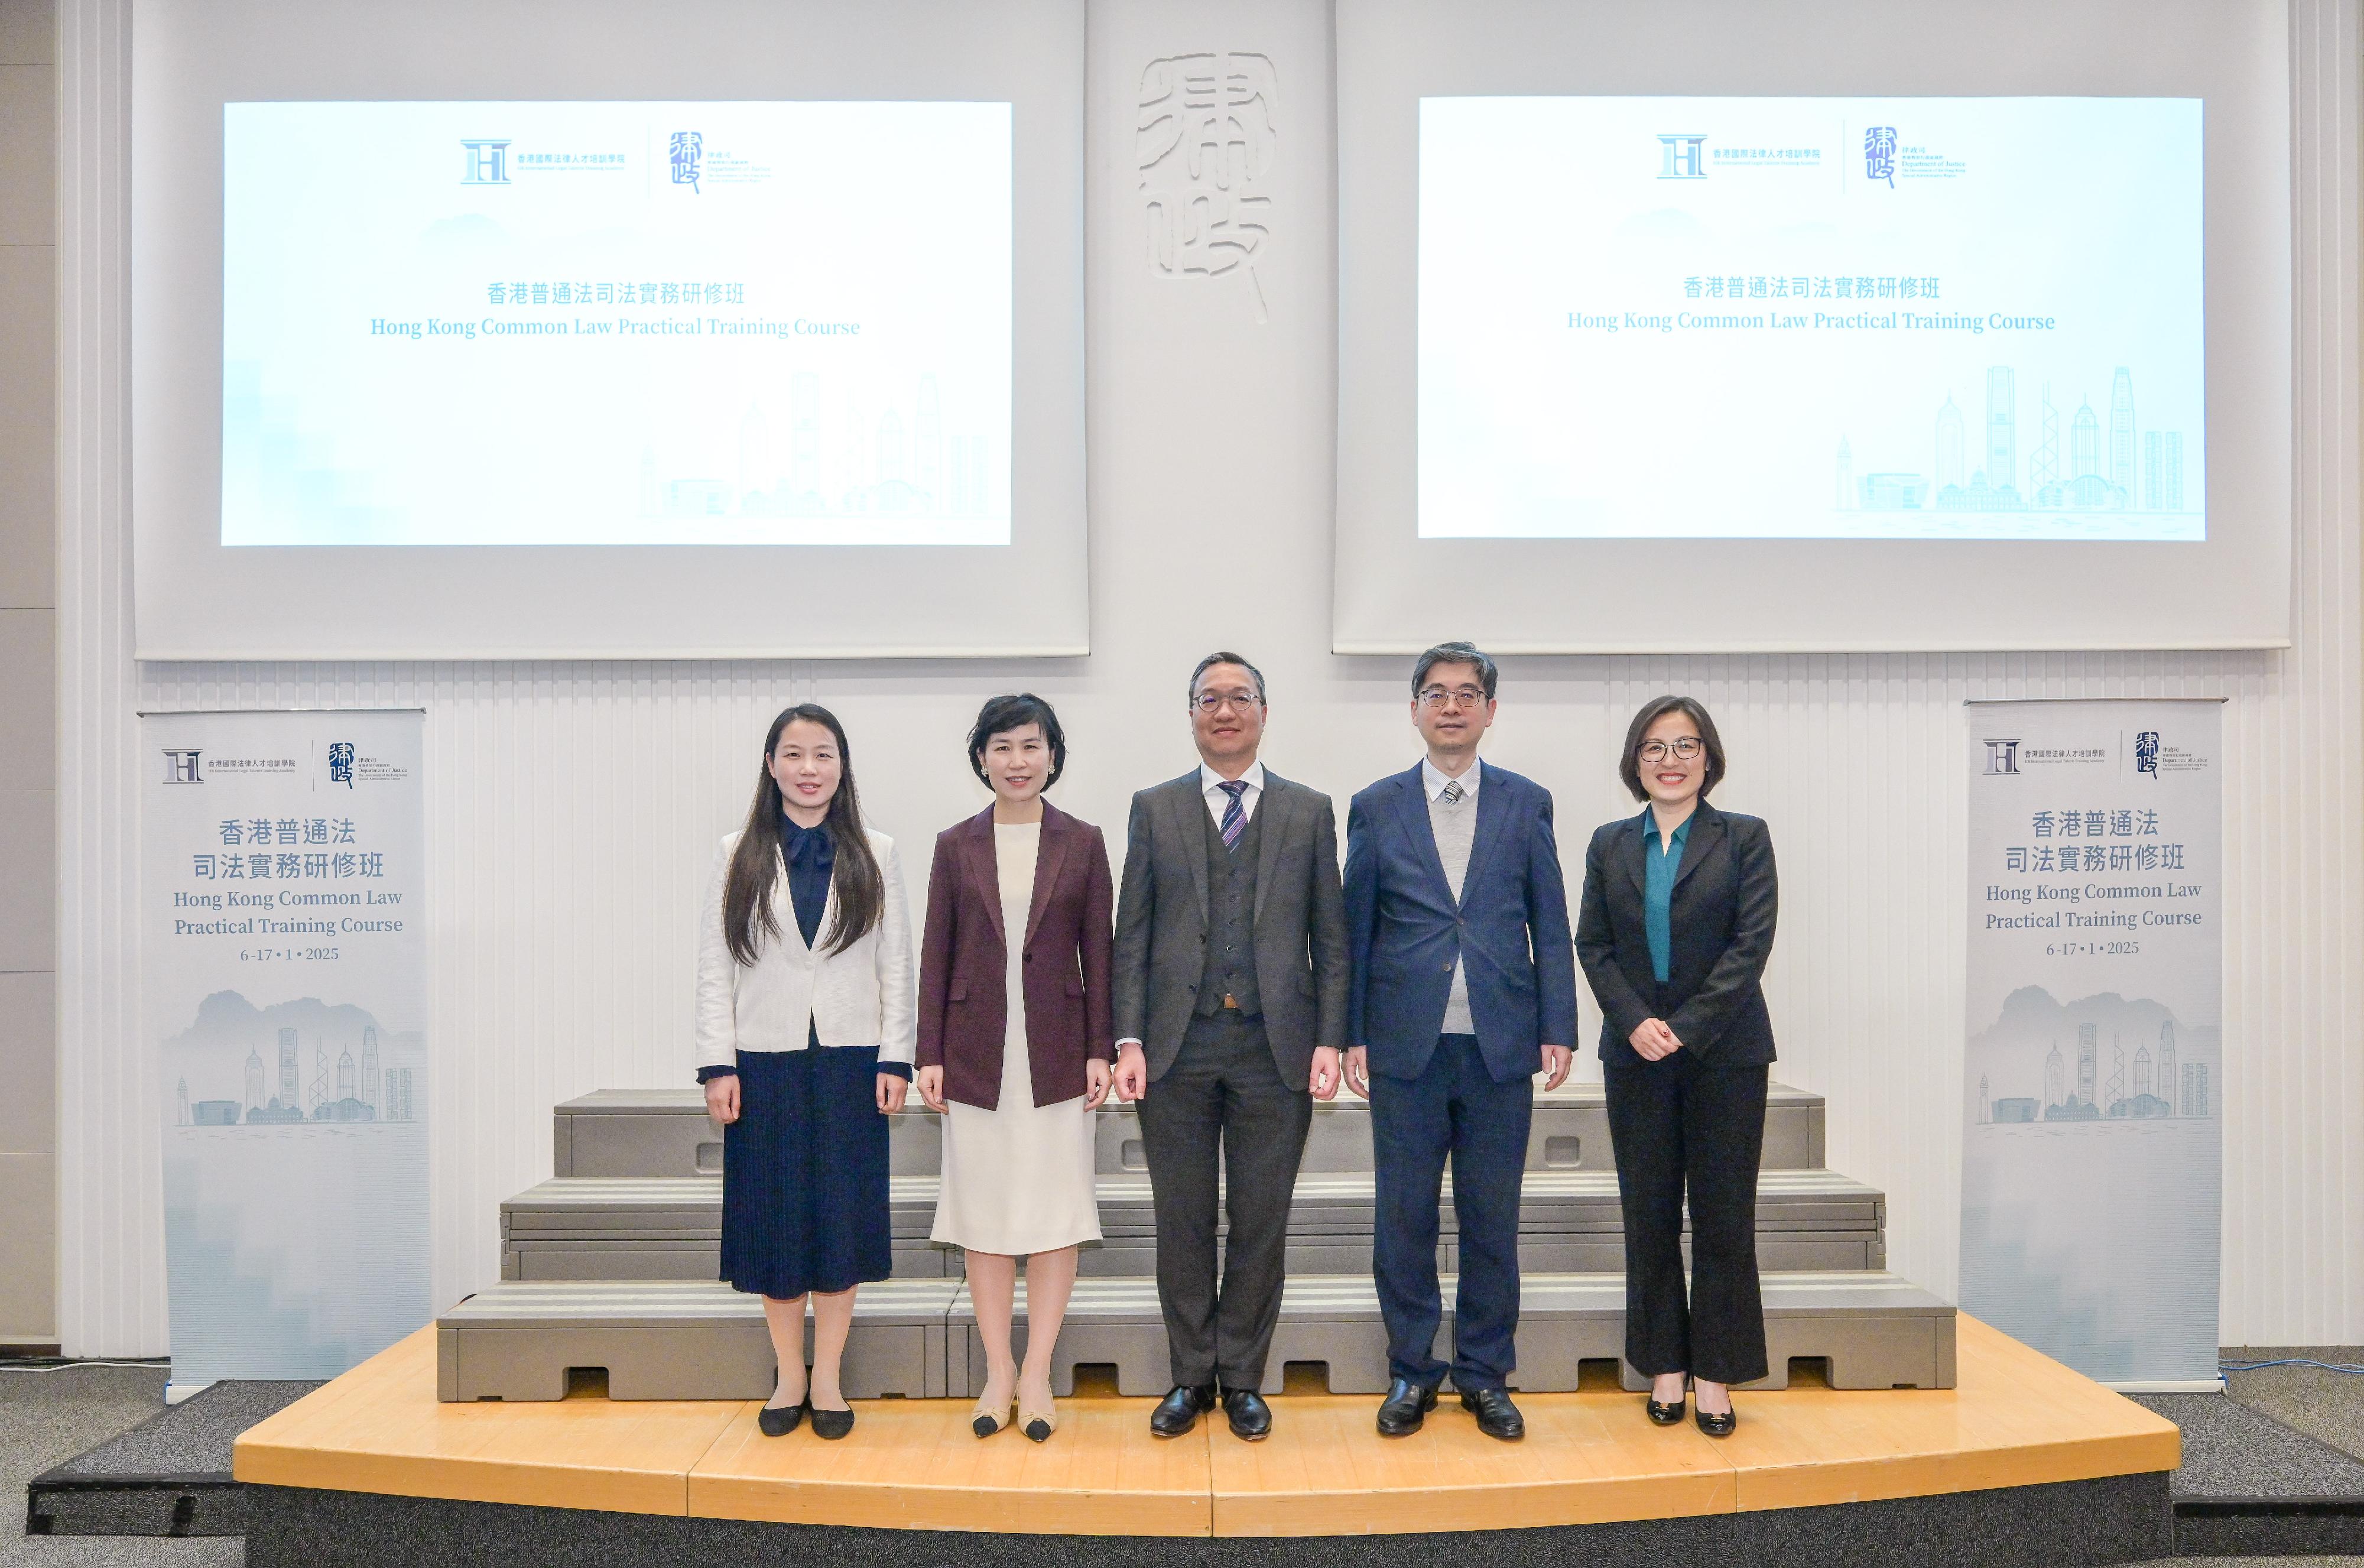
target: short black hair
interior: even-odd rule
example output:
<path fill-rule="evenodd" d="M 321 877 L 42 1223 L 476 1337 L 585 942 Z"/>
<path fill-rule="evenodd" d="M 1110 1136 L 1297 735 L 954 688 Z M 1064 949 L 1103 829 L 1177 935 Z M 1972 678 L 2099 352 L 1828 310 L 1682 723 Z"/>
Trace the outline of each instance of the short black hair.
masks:
<path fill-rule="evenodd" d="M 1478 668 L 1484 696 L 1490 701 L 1496 698 L 1499 674 L 1495 661 L 1468 641 L 1449 641 L 1433 646 L 1421 655 L 1412 673 L 1411 689 L 1415 696 L 1422 691 L 1433 668 L 1439 663 L 1466 663 Z"/>
<path fill-rule="evenodd" d="M 1637 801 L 1647 801 L 1649 795 L 1640 777 L 1638 751 L 1650 728 L 1660 718 L 1675 712 L 1689 716 L 1699 734 L 1708 761 L 1699 794 L 1703 800 L 1725 773 L 1725 755 L 1717 728 L 1704 706 L 1692 697 L 1667 694 L 1643 705 L 1630 725 L 1620 766 L 1620 776 Z"/>
<path fill-rule="evenodd" d="M 1053 757 L 1053 767 L 1043 787 L 1046 790 L 1057 783 L 1064 771 L 1067 752 L 1063 729 L 1051 704 L 1031 693 L 996 695 L 985 702 L 970 732 L 967 744 L 972 768 L 980 781 L 991 785 L 982 761 L 987 745 L 994 736 L 1039 723 Z"/>
<path fill-rule="evenodd" d="M 1191 674 L 1187 691 L 1188 696 L 1195 702 L 1199 680 L 1209 669 L 1220 664 L 1232 664 L 1246 670 L 1253 680 L 1256 700 L 1260 703 L 1266 702 L 1266 683 L 1261 672 L 1243 655 L 1228 651 L 1218 651 L 1204 657 L 1199 662 Z"/>

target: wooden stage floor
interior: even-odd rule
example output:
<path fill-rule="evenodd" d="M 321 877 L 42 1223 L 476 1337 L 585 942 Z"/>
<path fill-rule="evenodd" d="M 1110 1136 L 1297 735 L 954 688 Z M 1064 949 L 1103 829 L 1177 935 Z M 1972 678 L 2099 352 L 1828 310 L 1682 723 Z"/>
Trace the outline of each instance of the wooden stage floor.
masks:
<path fill-rule="evenodd" d="M 1615 1390 L 1520 1396 L 1529 1435 L 1518 1445 L 1487 1440 L 1449 1395 L 1420 1435 L 1390 1441 L 1373 1431 L 1376 1398 L 1310 1394 L 1276 1397 L 1274 1436 L 1256 1445 L 1234 1440 L 1217 1420 L 1170 1442 L 1148 1434 L 1149 1400 L 1084 1396 L 1062 1402 L 1062 1428 L 1042 1446 L 1009 1429 L 981 1442 L 968 1430 L 968 1401 L 864 1401 L 853 1438 L 824 1443 L 805 1428 L 780 1440 L 757 1434 L 754 1403 L 615 1402 L 593 1396 L 545 1403 L 439 1404 L 434 1329 L 423 1329 L 252 1429 L 237 1441 L 234 1473 L 242 1482 L 424 1497 L 786 1523 L 1082 1535 L 1283 1536 L 1481 1529 L 1660 1518 L 1914 1496 L 2170 1470 L 2180 1463 L 2180 1434 L 2170 1423 L 1967 1316 L 1958 1320 L 1958 1387 L 1942 1391 L 1842 1392 L 1803 1386 L 1737 1396 L 1743 1425 L 1728 1440 L 1647 1424 L 1638 1396 Z"/>

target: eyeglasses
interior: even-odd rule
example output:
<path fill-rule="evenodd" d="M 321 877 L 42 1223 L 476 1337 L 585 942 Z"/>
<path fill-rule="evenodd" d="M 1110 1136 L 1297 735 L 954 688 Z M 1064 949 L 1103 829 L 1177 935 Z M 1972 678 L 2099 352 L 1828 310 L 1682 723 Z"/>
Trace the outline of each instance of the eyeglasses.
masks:
<path fill-rule="evenodd" d="M 1664 762 L 1670 756 L 1686 763 L 1697 759 L 1704 750 L 1704 743 L 1697 737 L 1682 737 L 1672 741 L 1656 740 L 1646 741 L 1639 747 L 1637 754 L 1640 761 L 1653 765 Z"/>
<path fill-rule="evenodd" d="M 1470 707 L 1478 706 L 1488 700 L 1486 693 L 1478 687 L 1466 685 L 1449 690 L 1440 686 L 1433 686 L 1422 689 L 1417 695 L 1417 700 L 1424 706 L 1439 708 L 1455 704 Z"/>
<path fill-rule="evenodd" d="M 1200 694 L 1190 699 L 1191 706 L 1203 714 L 1212 715 L 1228 706 L 1243 711 L 1261 705 L 1263 699 L 1257 695 L 1247 693 L 1209 693 Z"/>

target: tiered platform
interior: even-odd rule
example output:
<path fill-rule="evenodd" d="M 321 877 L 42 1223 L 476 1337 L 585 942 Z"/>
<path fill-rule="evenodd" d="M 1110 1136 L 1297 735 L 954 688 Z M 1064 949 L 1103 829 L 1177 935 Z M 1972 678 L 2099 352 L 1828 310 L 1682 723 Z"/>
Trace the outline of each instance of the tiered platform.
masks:
<path fill-rule="evenodd" d="M 259 1497 L 249 1562 L 295 1561 L 284 1544 L 365 1526 L 390 1562 L 415 1547 L 401 1532 L 448 1517 L 402 1498 L 570 1510 L 924 1531 L 995 1531 L 1126 1537 L 1405 1536 L 1649 1520 L 1736 1521 L 1756 1513 L 2012 1489 L 1974 1517 L 1983 1529 L 2034 1531 L 2044 1562 L 2113 1561 L 2093 1547 L 2167 1520 L 2164 1475 L 2180 1459 L 2173 1425 L 1974 1320 L 1960 1318 L 1957 1387 L 1855 1393 L 1806 1385 L 1740 1397 L 1741 1430 L 1726 1441 L 1645 1423 L 1637 1396 L 1593 1376 L 1578 1391 L 1524 1396 L 1530 1436 L 1517 1446 L 1487 1440 L 1449 1400 L 1420 1435 L 1391 1442 L 1374 1434 L 1369 1396 L 1281 1395 L 1268 1441 L 1243 1445 L 1211 1424 L 1170 1443 L 1149 1437 L 1148 1401 L 1089 1394 L 1063 1402 L 1060 1431 L 1039 1447 L 1009 1431 L 982 1442 L 969 1433 L 965 1400 L 859 1401 L 856 1433 L 832 1444 L 802 1430 L 774 1441 L 755 1433 L 756 1401 L 611 1400 L 580 1385 L 565 1398 L 536 1403 L 454 1403 L 437 1399 L 437 1332 L 425 1329 L 246 1432 L 235 1448 L 239 1480 L 297 1492 Z M 502 1514 L 509 1562 L 537 1562 L 533 1542 L 566 1536 L 568 1517 Z M 600 1562 L 630 1562 L 633 1541 L 694 1542 L 702 1536 L 623 1536 L 592 1520 L 580 1540 Z M 1871 1522 L 1911 1531 L 1956 1515 L 1888 1513 Z M 1954 1560 L 1945 1542 L 1898 1540 L 1928 1562 Z M 1834 1515 L 1822 1520 L 1834 1562 L 1849 1528 Z M 2163 1556 L 2171 1547 L 2141 1536 L 2140 1554 Z M 865 1560 L 893 1557 L 872 1535 Z M 1702 1545 L 1723 1535 L 1667 1537 Z M 337 1560 L 371 1561 L 357 1546 Z"/>
<path fill-rule="evenodd" d="M 1035 1562 L 1027 1535 L 1063 1535 L 1062 1559 L 1126 1568 L 1270 1562 L 1273 1536 L 1357 1536 L 1357 1561 L 1411 1563 L 1514 1528 L 1517 1549 L 1634 1559 L 1885 1561 L 1904 1542 L 1932 1564 L 1984 1530 L 2044 1541 L 2048 1561 L 2107 1562 L 2163 1552 L 2174 1428 L 1885 1272 L 1885 1195 L 1824 1166 L 1821 1098 L 1778 1086 L 1769 1104 L 1757 1225 L 1773 1368 L 1729 1442 L 1646 1423 L 1624 1365 L 1621 1217 L 1600 1092 L 1579 1086 L 1538 1097 L 1522 1219 L 1523 1299 L 1516 1379 L 1530 1433 L 1518 1446 L 1487 1440 L 1450 1399 L 1417 1437 L 1382 1440 L 1372 1427 L 1387 1349 L 1369 1267 L 1375 1212 L 1370 1120 L 1358 1100 L 1318 1106 L 1289 1219 L 1290 1273 L 1265 1386 L 1277 1409 L 1272 1439 L 1243 1445 L 1212 1422 L 1171 1443 L 1150 1438 L 1146 1415 L 1170 1373 L 1154 1283 L 1154 1222 L 1132 1110 L 1109 1106 L 1097 1117 L 1103 1243 L 1088 1254 L 1054 1362 L 1062 1425 L 1049 1443 L 975 1439 L 966 1423 L 985 1365 L 958 1255 L 928 1243 L 942 1144 L 937 1118 L 916 1109 L 892 1122 L 896 1278 L 862 1289 L 842 1373 L 860 1420 L 850 1441 L 759 1438 L 754 1417 L 775 1370 L 758 1301 L 717 1284 L 721 1142 L 694 1090 L 598 1094 L 556 1107 L 553 1178 L 503 1205 L 503 1281 L 239 1440 L 236 1474 L 256 1485 L 247 1558 L 252 1568 L 406 1562 L 431 1537 L 450 1562 L 638 1564 L 828 1549 L 808 1538 L 747 1534 L 766 1527 L 861 1529 L 833 1544 L 872 1562 Z M 1448 1349 L 1455 1244 L 1449 1194 L 1441 1212 Z M 649 1516 L 619 1534 L 616 1513 Z"/>

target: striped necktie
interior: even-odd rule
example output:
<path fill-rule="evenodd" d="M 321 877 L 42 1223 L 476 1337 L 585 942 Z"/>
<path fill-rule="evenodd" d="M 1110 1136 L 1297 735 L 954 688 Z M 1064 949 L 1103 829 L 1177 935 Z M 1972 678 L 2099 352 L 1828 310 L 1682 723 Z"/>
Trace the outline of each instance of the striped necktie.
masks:
<path fill-rule="evenodd" d="M 1248 784 L 1243 781 L 1220 781 L 1217 787 L 1226 795 L 1227 802 L 1220 825 L 1220 833 L 1227 850 L 1234 849 L 1246 826 L 1246 816 L 1241 800 Z"/>

